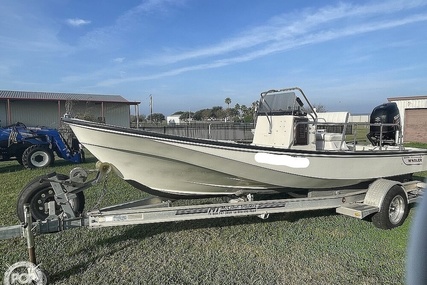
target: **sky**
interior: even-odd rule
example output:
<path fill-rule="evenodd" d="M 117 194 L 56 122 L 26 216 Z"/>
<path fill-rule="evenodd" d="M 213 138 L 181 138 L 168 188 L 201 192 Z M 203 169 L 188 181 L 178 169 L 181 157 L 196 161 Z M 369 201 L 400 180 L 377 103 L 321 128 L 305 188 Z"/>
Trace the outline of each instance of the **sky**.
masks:
<path fill-rule="evenodd" d="M 150 94 L 153 99 L 153 112 L 169 115 L 177 111 L 194 111 L 215 106 L 226 108 L 225 98 L 231 98 L 231 107 L 236 104 L 250 106 L 263 91 L 297 86 L 303 89 L 312 104 L 321 104 L 329 111 L 349 111 L 353 114 L 368 114 L 375 106 L 387 102 L 388 97 L 427 95 L 427 0 L 352 1 L 282 0 L 144 0 L 109 1 L 101 0 L 46 0 L 42 1 L 0 0 L 0 89 L 8 90 L 120 95 L 130 101 L 140 101 L 140 114 L 150 114 Z"/>

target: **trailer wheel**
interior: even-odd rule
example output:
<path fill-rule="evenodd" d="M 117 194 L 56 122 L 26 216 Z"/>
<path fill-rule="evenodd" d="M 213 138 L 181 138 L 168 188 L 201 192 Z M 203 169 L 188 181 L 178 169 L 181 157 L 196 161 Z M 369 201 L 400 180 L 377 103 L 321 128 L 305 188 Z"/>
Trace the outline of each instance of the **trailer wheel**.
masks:
<path fill-rule="evenodd" d="M 44 175 L 35 178 L 24 187 L 18 197 L 17 208 L 17 214 L 20 221 L 24 223 L 24 204 L 29 203 L 31 215 L 34 221 L 39 220 L 45 220 L 48 216 L 48 210 L 47 203 L 54 200 L 54 191 L 49 181 L 42 181 L 42 178 L 46 178 L 48 176 Z M 71 199 L 70 203 L 74 211 L 76 216 L 80 215 L 83 211 L 85 203 L 85 198 L 82 191 L 76 194 L 76 198 Z M 56 215 L 58 215 L 62 212 L 60 205 L 56 204 L 55 203 Z M 57 178 L 61 180 L 65 180 L 69 177 L 61 174 L 57 174 Z"/>
<path fill-rule="evenodd" d="M 399 226 L 403 224 L 408 215 L 409 209 L 408 205 L 408 201 L 404 191 L 401 186 L 395 185 L 391 187 L 385 196 L 380 207 L 380 211 L 372 216 L 372 221 L 376 227 L 383 229 L 391 229 Z"/>
<path fill-rule="evenodd" d="M 54 160 L 54 156 L 52 150 L 46 147 L 38 145 L 33 145 L 29 147 L 23 152 L 22 159 L 22 163 L 24 167 L 29 168 L 40 168 L 50 166 L 53 164 Z"/>

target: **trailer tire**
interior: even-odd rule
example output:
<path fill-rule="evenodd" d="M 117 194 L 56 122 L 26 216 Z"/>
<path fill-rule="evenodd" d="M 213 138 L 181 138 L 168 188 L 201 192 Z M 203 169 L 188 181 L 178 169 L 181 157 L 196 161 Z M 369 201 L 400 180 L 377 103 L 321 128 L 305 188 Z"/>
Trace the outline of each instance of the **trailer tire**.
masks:
<path fill-rule="evenodd" d="M 393 185 L 386 194 L 380 206 L 380 210 L 372 216 L 372 221 L 377 228 L 384 229 L 391 229 L 399 226 L 403 224 L 408 215 L 409 211 L 408 200 L 406 195 L 402 187 L 398 185 Z"/>
<path fill-rule="evenodd" d="M 22 159 L 22 163 L 25 168 L 30 168 L 28 169 L 37 168 L 41 168 L 53 165 L 54 161 L 54 155 L 52 151 L 52 150 L 47 147 L 39 145 L 33 145 L 29 147 L 23 152 Z"/>
<path fill-rule="evenodd" d="M 48 216 L 47 208 L 45 204 L 54 200 L 54 191 L 49 181 L 42 180 L 42 178 L 46 178 L 48 176 L 44 175 L 35 178 L 28 183 L 21 191 L 18 197 L 17 208 L 17 215 L 20 221 L 24 223 L 24 204 L 28 203 L 30 207 L 30 211 L 33 221 L 46 219 Z M 82 192 L 77 193 L 75 198 L 71 199 L 70 202 L 76 216 L 80 215 L 83 212 L 85 203 L 85 198 Z M 67 180 L 68 176 L 61 174 L 57 174 L 57 178 L 61 180 Z M 61 214 L 61 208 L 57 203 L 55 206 L 57 215 Z"/>

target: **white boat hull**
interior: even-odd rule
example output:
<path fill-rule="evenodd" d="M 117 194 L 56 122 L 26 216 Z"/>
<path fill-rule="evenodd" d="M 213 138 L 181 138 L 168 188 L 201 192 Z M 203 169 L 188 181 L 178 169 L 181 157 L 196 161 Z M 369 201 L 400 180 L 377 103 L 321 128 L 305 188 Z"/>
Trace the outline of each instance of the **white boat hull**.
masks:
<path fill-rule="evenodd" d="M 364 182 L 369 182 L 381 177 L 392 177 L 427 170 L 427 151 L 419 149 L 376 151 L 309 151 L 286 149 L 280 149 L 198 139 L 193 139 L 171 136 L 71 119 L 64 121 L 69 124 L 80 142 L 100 161 L 113 164 L 121 174 L 125 180 L 140 189 L 148 192 L 153 191 L 165 196 L 236 195 L 247 193 L 266 193 L 272 191 L 294 191 L 298 189 L 327 189 L 352 186 Z"/>

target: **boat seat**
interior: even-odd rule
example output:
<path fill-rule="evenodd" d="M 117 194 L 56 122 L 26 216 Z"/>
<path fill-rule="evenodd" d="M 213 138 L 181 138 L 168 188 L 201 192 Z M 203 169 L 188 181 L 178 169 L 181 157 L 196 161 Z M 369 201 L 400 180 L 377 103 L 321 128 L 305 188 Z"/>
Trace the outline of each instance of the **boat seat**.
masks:
<path fill-rule="evenodd" d="M 330 133 L 326 132 L 323 130 L 318 130 L 316 134 L 316 150 L 348 150 L 345 140 L 342 139 L 343 137 L 342 133 Z"/>
<path fill-rule="evenodd" d="M 330 150 L 334 151 L 343 150 L 347 150 L 349 149 L 347 145 L 343 136 L 345 132 L 345 127 L 348 122 L 350 116 L 350 112 L 323 112 L 317 113 L 318 127 L 322 127 L 316 131 L 316 150 Z M 322 123 L 333 123 L 337 124 L 335 127 L 344 128 L 343 133 L 329 132 L 327 131 L 328 127 L 326 125 L 322 126 Z M 333 131 L 338 128 L 333 129 L 329 128 L 329 131 Z"/>

